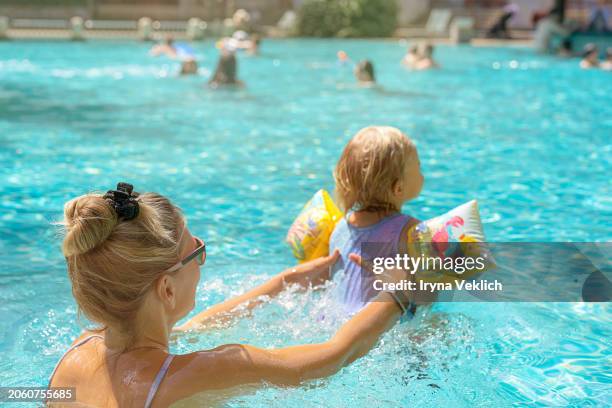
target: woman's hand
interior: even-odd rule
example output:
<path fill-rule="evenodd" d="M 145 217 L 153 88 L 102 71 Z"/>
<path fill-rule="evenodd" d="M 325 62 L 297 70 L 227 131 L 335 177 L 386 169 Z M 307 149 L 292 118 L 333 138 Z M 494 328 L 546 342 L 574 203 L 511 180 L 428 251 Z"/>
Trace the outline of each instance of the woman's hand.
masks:
<path fill-rule="evenodd" d="M 283 277 L 285 283 L 293 284 L 292 283 L 298 284 L 304 287 L 320 285 L 331 278 L 331 267 L 335 264 L 339 257 L 339 252 L 337 249 L 330 255 L 319 258 L 303 263 L 285 271 L 281 274 Z"/>

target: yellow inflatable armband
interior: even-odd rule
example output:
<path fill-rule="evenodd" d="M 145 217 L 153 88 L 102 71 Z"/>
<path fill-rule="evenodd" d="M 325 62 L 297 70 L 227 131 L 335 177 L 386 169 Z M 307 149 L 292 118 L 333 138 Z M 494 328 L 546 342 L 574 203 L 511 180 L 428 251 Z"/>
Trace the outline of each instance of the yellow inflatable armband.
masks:
<path fill-rule="evenodd" d="M 336 224 L 344 214 L 337 207 L 327 191 L 323 190 L 319 190 L 306 204 L 291 226 L 287 234 L 286 239 L 291 248 L 294 255 L 300 263 L 308 261 L 319 257 L 328 255 L 329 249 L 329 240 Z"/>

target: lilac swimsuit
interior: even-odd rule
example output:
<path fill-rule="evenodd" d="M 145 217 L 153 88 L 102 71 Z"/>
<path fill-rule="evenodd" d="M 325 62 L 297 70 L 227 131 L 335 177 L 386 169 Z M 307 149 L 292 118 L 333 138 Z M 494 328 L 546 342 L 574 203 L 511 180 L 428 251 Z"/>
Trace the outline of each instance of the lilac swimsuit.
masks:
<path fill-rule="evenodd" d="M 341 257 L 332 268 L 333 280 L 337 283 L 335 296 L 345 307 L 347 313 L 352 314 L 360 310 L 376 293 L 372 286 L 373 276 L 362 273 L 361 267 L 348 259 L 349 253 L 362 254 L 362 243 L 378 243 L 375 254 L 369 254 L 370 256 L 385 257 L 395 256 L 398 252 L 398 246 L 403 228 L 413 217 L 399 213 L 387 217 L 375 224 L 367 227 L 356 227 L 349 224 L 346 217 L 338 222 L 330 238 L 329 250 L 331 254 L 335 249 L 339 249 Z"/>

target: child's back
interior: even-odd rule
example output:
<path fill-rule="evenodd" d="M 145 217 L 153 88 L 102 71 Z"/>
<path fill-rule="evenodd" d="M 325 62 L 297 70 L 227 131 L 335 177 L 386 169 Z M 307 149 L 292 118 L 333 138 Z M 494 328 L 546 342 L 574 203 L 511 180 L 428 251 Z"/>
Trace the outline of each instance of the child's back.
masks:
<path fill-rule="evenodd" d="M 347 217 L 339 221 L 330 239 L 330 254 L 336 249 L 340 250 L 341 259 L 334 265 L 332 273 L 337 284 L 337 299 L 341 301 L 348 313 L 354 313 L 361 309 L 368 301 L 376 295 L 373 285 L 376 276 L 362 271 L 361 267 L 348 258 L 351 253 L 362 255 L 362 245 L 366 243 L 368 255 L 364 258 L 370 259 L 374 257 L 393 257 L 400 252 L 400 238 L 405 235 L 407 227 L 417 220 L 401 213 L 395 213 L 384 218 L 375 224 L 363 227 L 353 226 L 347 221 Z"/>
<path fill-rule="evenodd" d="M 337 283 L 338 299 L 345 305 L 348 312 L 356 312 L 376 294 L 373 284 L 376 277 L 370 274 L 362 273 L 362 269 L 348 258 L 350 253 L 362 255 L 363 245 L 368 244 L 364 259 L 372 259 L 376 257 L 393 257 L 402 251 L 400 246 L 409 226 L 417 220 L 401 213 L 402 204 L 418 196 L 424 183 L 416 148 L 412 141 L 397 128 L 374 126 L 361 129 L 346 146 L 335 169 L 336 195 L 341 208 L 348 214 L 336 226 L 330 240 L 330 253 L 336 249 L 340 249 L 341 259 L 333 268 L 333 278 Z"/>

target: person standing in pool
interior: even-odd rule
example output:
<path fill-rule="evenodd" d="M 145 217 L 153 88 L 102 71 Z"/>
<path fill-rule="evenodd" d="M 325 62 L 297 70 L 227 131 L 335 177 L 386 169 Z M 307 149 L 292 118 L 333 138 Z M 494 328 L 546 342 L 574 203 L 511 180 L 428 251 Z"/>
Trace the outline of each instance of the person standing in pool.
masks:
<path fill-rule="evenodd" d="M 223 50 L 221 53 L 216 69 L 208 84 L 212 88 L 217 88 L 223 86 L 236 86 L 241 87 L 245 84 L 237 78 L 237 60 L 234 52 Z"/>
<path fill-rule="evenodd" d="M 261 37 L 257 34 L 253 34 L 249 36 L 249 34 L 240 30 L 234 33 L 231 37 L 225 37 L 216 42 L 216 47 L 220 49 L 233 52 L 244 51 L 251 56 L 255 56 L 259 54 L 259 49 L 261 42 Z"/>
<path fill-rule="evenodd" d="M 206 243 L 191 233 L 183 214 L 168 198 L 156 193 L 136 193 L 130 184 L 120 182 L 116 189 L 103 194 L 90 193 L 71 200 L 64 206 L 65 235 L 62 246 L 74 297 L 81 312 L 98 327 L 86 331 L 78 337 L 57 364 L 50 378 L 49 387 L 74 387 L 77 405 L 101 407 L 165 407 L 195 395 L 212 400 L 236 395 L 264 385 L 295 386 L 307 380 L 329 376 L 365 354 L 377 343 L 377 339 L 397 321 L 409 304 L 407 294 L 402 292 L 384 293 L 341 327 L 330 341 L 275 349 L 267 349 L 241 344 L 232 344 L 175 356 L 169 352 L 169 338 L 174 326 L 193 309 L 201 270 L 206 261 Z M 214 306 L 198 315 L 197 320 L 188 322 L 183 328 L 199 328 L 200 324 L 219 321 L 236 312 L 237 307 L 249 309 L 280 292 L 288 285 L 314 286 L 325 278 L 339 254 L 334 254 L 286 270 L 251 291 Z M 49 402 L 49 406 L 63 405 Z"/>

